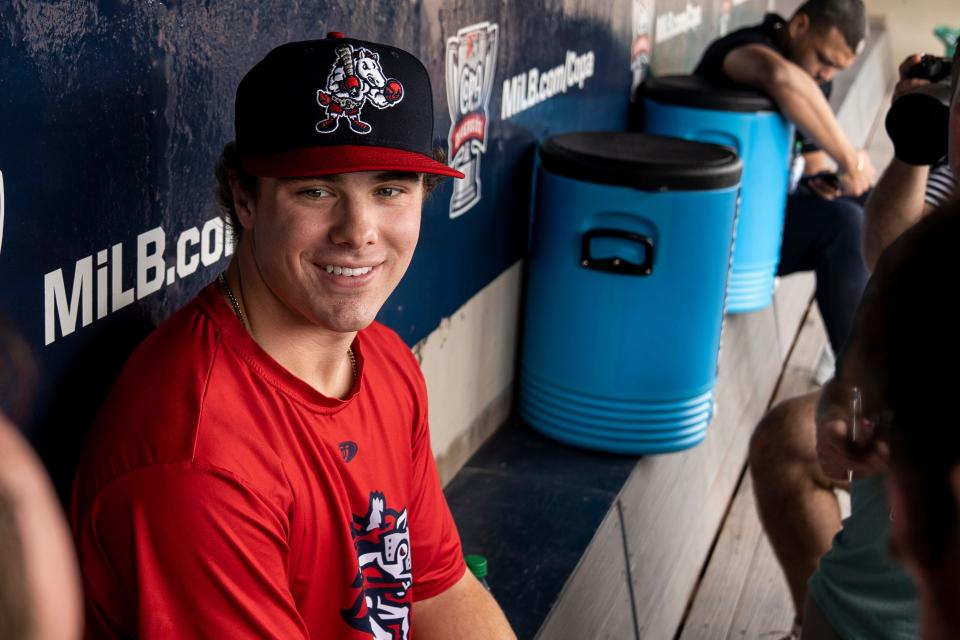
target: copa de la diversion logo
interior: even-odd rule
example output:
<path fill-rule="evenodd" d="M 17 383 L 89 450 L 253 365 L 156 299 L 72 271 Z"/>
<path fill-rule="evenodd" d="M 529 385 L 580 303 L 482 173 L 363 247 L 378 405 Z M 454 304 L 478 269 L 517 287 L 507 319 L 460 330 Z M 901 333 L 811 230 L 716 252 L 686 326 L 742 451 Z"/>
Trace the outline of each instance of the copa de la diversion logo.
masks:
<path fill-rule="evenodd" d="M 465 174 L 465 179 L 455 181 L 449 212 L 450 218 L 459 217 L 478 203 L 482 196 L 480 175 L 481 159 L 486 150 L 489 124 L 489 104 L 494 83 L 499 26 L 488 22 L 481 22 L 459 30 L 456 36 L 448 39 L 446 49 L 446 80 L 448 104 L 451 118 L 451 126 L 448 140 L 450 160 L 450 166 Z"/>

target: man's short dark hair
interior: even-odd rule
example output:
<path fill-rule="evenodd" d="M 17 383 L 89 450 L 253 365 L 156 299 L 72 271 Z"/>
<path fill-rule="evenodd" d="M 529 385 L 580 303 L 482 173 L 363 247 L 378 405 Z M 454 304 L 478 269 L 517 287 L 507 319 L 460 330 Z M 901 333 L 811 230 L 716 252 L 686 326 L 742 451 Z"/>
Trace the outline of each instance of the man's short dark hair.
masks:
<path fill-rule="evenodd" d="M 216 199 L 223 216 L 225 225 L 236 243 L 239 239 L 241 227 L 235 207 L 232 184 L 235 180 L 239 187 L 252 197 L 256 197 L 257 189 L 257 181 L 255 177 L 247 173 L 241 168 L 240 158 L 235 141 L 231 141 L 224 148 L 215 166 L 215 176 L 217 181 L 216 194 Z"/>
<path fill-rule="evenodd" d="M 797 9 L 796 14 L 802 13 L 808 16 L 812 27 L 821 31 L 827 31 L 832 27 L 836 27 L 842 35 L 846 43 L 854 53 L 858 53 L 860 43 L 866 38 L 867 30 L 866 10 L 862 0 L 808 0 Z"/>
<path fill-rule="evenodd" d="M 241 227 L 235 207 L 231 183 L 236 180 L 239 187 L 252 197 L 256 197 L 257 191 L 257 178 L 241 169 L 241 159 L 235 141 L 230 141 L 224 148 L 215 166 L 215 176 L 217 181 L 216 194 L 217 202 L 222 213 L 227 230 L 232 234 L 235 243 L 239 240 Z M 445 176 L 429 173 L 422 174 L 424 191 L 426 195 L 431 194 L 443 180 Z M 441 163 L 446 163 L 446 153 L 439 147 L 435 147 L 433 156 L 435 160 Z"/>

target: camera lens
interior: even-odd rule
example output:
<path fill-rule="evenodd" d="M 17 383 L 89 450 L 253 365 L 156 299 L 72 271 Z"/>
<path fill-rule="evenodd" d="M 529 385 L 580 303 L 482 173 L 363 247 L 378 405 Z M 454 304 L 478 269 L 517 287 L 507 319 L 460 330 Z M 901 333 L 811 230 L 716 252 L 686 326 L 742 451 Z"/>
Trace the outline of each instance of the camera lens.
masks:
<path fill-rule="evenodd" d="M 947 155 L 949 118 L 950 84 L 942 82 L 923 86 L 898 98 L 890 108 L 885 121 L 886 129 L 893 143 L 896 157 L 902 161 L 914 165 L 929 165 L 937 163 Z"/>

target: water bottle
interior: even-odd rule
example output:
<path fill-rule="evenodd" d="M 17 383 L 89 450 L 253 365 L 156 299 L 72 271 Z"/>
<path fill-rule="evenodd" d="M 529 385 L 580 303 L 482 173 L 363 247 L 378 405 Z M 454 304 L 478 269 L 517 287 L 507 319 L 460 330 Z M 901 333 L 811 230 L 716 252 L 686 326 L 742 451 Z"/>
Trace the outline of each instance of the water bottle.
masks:
<path fill-rule="evenodd" d="M 792 194 L 797 190 L 805 168 L 805 159 L 802 153 L 802 143 L 797 140 L 795 147 L 790 170 L 788 189 L 788 193 Z"/>
<path fill-rule="evenodd" d="M 485 589 L 489 592 L 490 588 L 486 579 L 487 573 L 487 560 L 485 556 L 474 554 L 465 555 L 465 560 L 469 569 Z"/>

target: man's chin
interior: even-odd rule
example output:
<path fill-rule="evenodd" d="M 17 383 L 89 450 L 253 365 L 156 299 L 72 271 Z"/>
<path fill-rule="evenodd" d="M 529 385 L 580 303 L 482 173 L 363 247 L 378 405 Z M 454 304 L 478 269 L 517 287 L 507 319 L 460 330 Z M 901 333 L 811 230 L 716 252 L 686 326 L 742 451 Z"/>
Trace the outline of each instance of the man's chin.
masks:
<path fill-rule="evenodd" d="M 313 300 L 314 304 L 309 305 L 303 309 L 304 316 L 312 321 L 317 327 L 340 333 L 353 333 L 366 328 L 373 323 L 386 298 L 378 296 L 358 296 L 352 299 L 319 299 Z"/>
<path fill-rule="evenodd" d="M 320 318 L 317 323 L 320 327 L 339 333 L 354 333 L 363 330 L 372 324 L 375 319 L 375 314 L 370 315 L 366 314 L 359 314 L 355 315 Z"/>

